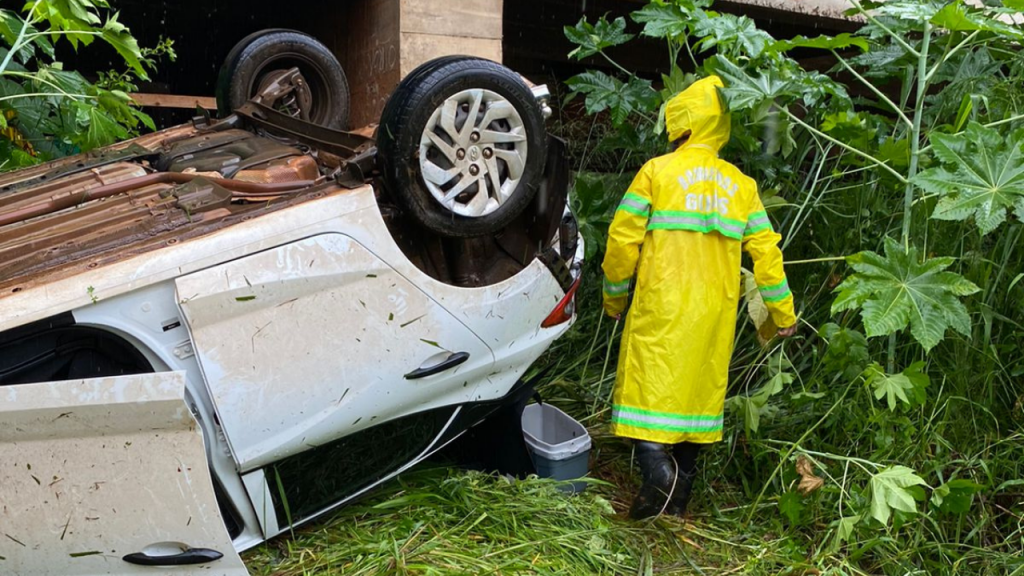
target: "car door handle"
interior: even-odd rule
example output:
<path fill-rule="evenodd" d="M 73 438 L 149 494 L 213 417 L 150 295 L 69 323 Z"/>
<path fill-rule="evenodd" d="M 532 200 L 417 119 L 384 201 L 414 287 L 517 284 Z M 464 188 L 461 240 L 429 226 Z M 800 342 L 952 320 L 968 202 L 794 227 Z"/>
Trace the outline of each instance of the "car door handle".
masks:
<path fill-rule="evenodd" d="M 425 377 L 439 373 L 455 367 L 467 361 L 471 355 L 467 352 L 457 352 L 449 355 L 448 357 L 437 364 L 427 367 L 422 367 L 405 374 L 405 379 L 411 380 Z"/>
<path fill-rule="evenodd" d="M 144 552 L 131 553 L 124 556 L 123 560 L 129 563 L 146 566 L 177 566 L 201 564 L 215 561 L 223 557 L 223 554 L 215 550 L 203 548 L 188 548 L 178 554 L 152 556 Z"/>

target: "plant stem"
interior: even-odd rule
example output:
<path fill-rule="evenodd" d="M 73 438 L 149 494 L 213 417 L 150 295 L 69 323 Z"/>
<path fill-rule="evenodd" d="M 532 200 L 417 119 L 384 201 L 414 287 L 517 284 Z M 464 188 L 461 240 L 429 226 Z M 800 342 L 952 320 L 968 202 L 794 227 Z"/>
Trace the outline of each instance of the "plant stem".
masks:
<path fill-rule="evenodd" d="M 820 458 L 852 463 L 860 467 L 861 469 L 870 474 L 876 473 L 879 469 L 883 468 L 883 465 L 865 459 L 804 449 L 804 448 L 797 446 L 803 454 Z M 793 443 L 779 440 L 766 439 L 762 442 L 769 444 L 776 444 L 786 446 L 793 446 Z M 869 470 L 867 466 L 873 467 L 875 471 Z"/>
<path fill-rule="evenodd" d="M 72 97 L 85 97 L 82 95 L 73 95 L 64 91 L 63 87 L 52 81 L 48 80 L 36 73 L 31 73 L 11 71 L 0 72 L 0 76 L 14 77 L 21 78 L 49 86 Z"/>
<path fill-rule="evenodd" d="M 901 174 L 888 165 L 876 158 L 826 134 L 806 123 L 784 107 L 780 109 L 794 122 L 813 134 L 826 140 L 869 161 L 893 175 L 900 183 L 907 183 L 907 179 Z"/>
<path fill-rule="evenodd" d="M 948 61 L 950 57 L 956 53 L 965 46 L 979 34 L 979 31 L 975 31 L 969 35 L 961 42 L 944 55 L 932 68 L 927 74 L 927 80 L 930 80 L 934 74 L 938 71 L 942 64 Z"/>
<path fill-rule="evenodd" d="M 833 257 L 824 257 L 812 259 L 798 260 L 786 260 L 785 263 L 786 266 L 803 264 L 818 263 L 823 262 L 846 261 L 846 256 L 835 256 Z"/>
<path fill-rule="evenodd" d="M 608 56 L 607 56 L 603 50 L 599 52 L 604 59 L 611 64 L 620 71 L 630 77 L 634 76 L 635 74 L 626 69 L 618 63 Z"/>
<path fill-rule="evenodd" d="M 3 73 L 9 65 L 14 54 L 20 50 L 24 41 L 30 22 L 39 3 L 36 3 L 24 21 L 18 36 L 12 44 L 2 62 L 0 62 L 0 73 Z"/>
<path fill-rule="evenodd" d="M 851 379 L 841 395 L 828 410 L 815 424 L 808 428 L 798 440 L 794 442 L 775 468 L 770 476 L 765 482 L 760 492 L 755 500 L 745 521 L 742 528 L 746 529 L 758 507 L 768 487 L 792 454 L 803 441 L 810 436 L 812 432 L 820 426 L 840 404 L 844 399 L 849 390 L 858 379 Z"/>
<path fill-rule="evenodd" d="M 63 35 L 75 35 L 102 36 L 104 32 L 95 32 L 75 30 L 65 31 L 56 30 L 56 31 L 37 32 L 25 35 L 25 39 L 31 39 L 37 37 L 49 37 Z"/>
<path fill-rule="evenodd" d="M 912 123 L 900 107 L 898 106 L 873 84 L 862 76 L 851 66 L 833 49 L 832 53 L 842 66 L 858 80 L 868 88 L 894 111 L 898 116 L 908 127 L 912 127 Z"/>
<path fill-rule="evenodd" d="M 603 365 L 600 380 L 600 384 L 603 384 L 607 371 L 609 361 L 613 348 L 615 336 L 621 320 L 617 318 L 611 332 L 607 346 L 606 356 Z M 612 388 L 612 389 L 609 393 L 607 404 L 611 406 L 614 392 L 614 382 Z"/>
<path fill-rule="evenodd" d="M 918 58 L 918 67 L 917 90 L 913 126 L 910 136 L 911 154 L 905 190 L 902 238 L 905 250 L 909 250 L 911 229 L 914 186 L 911 181 L 916 175 L 918 167 L 920 151 L 921 125 L 928 82 L 926 71 L 928 52 L 931 34 L 931 23 L 926 21 L 924 27 L 921 53 Z"/>
<path fill-rule="evenodd" d="M 582 387 L 586 377 L 587 370 L 592 353 L 596 345 L 597 339 L 600 333 L 601 326 L 603 322 L 604 314 L 600 312 L 597 326 L 595 330 L 594 337 L 588 350 L 586 358 L 583 364 L 579 384 Z M 597 396 L 596 391 L 594 396 Z"/>
<path fill-rule="evenodd" d="M 915 57 L 919 56 L 919 52 L 911 46 L 899 35 L 891 30 L 879 21 L 866 10 L 862 6 L 857 0 L 851 0 L 852 3 L 858 11 L 862 14 L 873 24 L 877 26 L 888 34 L 892 39 L 909 53 Z"/>
<path fill-rule="evenodd" d="M 925 21 L 921 49 L 918 55 L 917 88 L 913 124 L 910 135 L 911 152 L 905 189 L 902 228 L 902 242 L 905 251 L 909 252 L 914 199 L 914 186 L 912 182 L 917 172 L 920 154 L 921 124 L 928 84 L 927 61 L 932 29 L 930 21 Z M 887 353 L 887 371 L 892 374 L 895 370 L 896 340 L 896 333 L 889 334 Z"/>
<path fill-rule="evenodd" d="M 98 97 L 82 94 L 72 94 L 64 92 L 39 92 L 35 93 L 16 94 L 9 96 L 0 97 L 0 101 L 7 101 L 21 98 L 40 97 L 65 97 L 75 99 L 79 98 L 90 99 L 95 99 Z"/>
<path fill-rule="evenodd" d="M 1012 122 L 1024 119 L 1024 115 L 1016 115 L 1009 118 L 984 124 L 985 127 L 992 127 Z"/>
<path fill-rule="evenodd" d="M 695 71 L 699 69 L 700 67 L 696 60 L 688 41 L 689 40 L 684 38 L 683 42 L 683 46 L 684 46 L 689 57 L 694 66 Z"/>

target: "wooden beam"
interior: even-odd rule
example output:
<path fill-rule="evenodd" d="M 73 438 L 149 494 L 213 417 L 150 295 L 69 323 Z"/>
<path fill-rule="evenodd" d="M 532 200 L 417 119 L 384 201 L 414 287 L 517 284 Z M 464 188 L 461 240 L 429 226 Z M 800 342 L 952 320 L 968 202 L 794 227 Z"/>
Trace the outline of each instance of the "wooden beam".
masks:
<path fill-rule="evenodd" d="M 190 96 L 166 94 L 142 93 L 131 94 L 134 101 L 141 106 L 146 107 L 166 108 L 195 109 L 197 106 L 209 110 L 217 110 L 216 100 L 214 97 L 198 96 Z"/>
<path fill-rule="evenodd" d="M 454 1 L 448 0 L 441 2 L 434 0 L 403 0 L 401 4 L 401 31 L 405 33 L 426 34 L 451 37 L 466 37 L 502 40 L 502 14 L 503 4 L 502 0 L 462 0 Z"/>

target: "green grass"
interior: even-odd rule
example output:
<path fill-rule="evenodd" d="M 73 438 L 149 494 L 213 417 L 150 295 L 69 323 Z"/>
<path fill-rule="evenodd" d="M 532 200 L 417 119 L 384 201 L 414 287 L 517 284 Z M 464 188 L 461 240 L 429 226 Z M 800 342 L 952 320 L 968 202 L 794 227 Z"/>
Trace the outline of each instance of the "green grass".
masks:
<path fill-rule="evenodd" d="M 325 574 L 623 574 L 716 572 L 731 559 L 722 550 L 714 560 L 695 543 L 707 533 L 721 539 L 727 536 L 699 519 L 688 525 L 674 518 L 663 518 L 650 522 L 631 522 L 613 508 L 620 505 L 618 487 L 595 481 L 581 495 L 567 495 L 557 490 L 557 482 L 534 478 L 520 482 L 480 473 L 431 468 L 410 473 L 387 485 L 374 497 L 339 511 L 327 521 L 299 531 L 295 538 L 279 538 L 245 555 L 251 573 L 283 576 Z"/>

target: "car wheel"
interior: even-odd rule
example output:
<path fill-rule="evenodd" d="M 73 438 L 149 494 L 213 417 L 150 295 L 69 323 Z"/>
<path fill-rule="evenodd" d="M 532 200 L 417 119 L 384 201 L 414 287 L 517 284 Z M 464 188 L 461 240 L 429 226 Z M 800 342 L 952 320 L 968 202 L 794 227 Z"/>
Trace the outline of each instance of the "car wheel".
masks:
<path fill-rule="evenodd" d="M 289 69 L 298 68 L 304 82 L 303 92 L 293 92 L 272 103 L 266 103 L 281 111 L 322 126 L 337 129 L 348 129 L 350 98 L 348 81 L 343 69 L 329 49 L 311 36 L 295 31 L 283 29 L 271 29 L 256 32 L 242 39 L 229 53 L 219 73 L 216 89 L 218 110 L 222 117 L 244 104 L 264 87 Z"/>
<path fill-rule="evenodd" d="M 430 231 L 449 237 L 471 237 L 491 234 L 503 228 L 529 205 L 537 191 L 543 173 L 547 142 L 542 111 L 529 88 L 517 74 L 494 62 L 470 57 L 448 57 L 425 63 L 407 76 L 395 90 L 385 107 L 377 133 L 379 156 L 385 188 L 398 206 Z"/>

